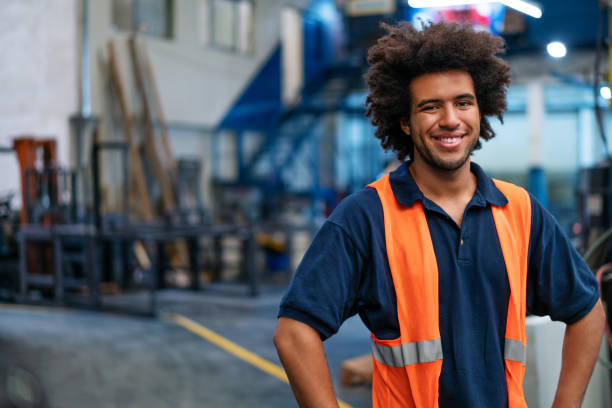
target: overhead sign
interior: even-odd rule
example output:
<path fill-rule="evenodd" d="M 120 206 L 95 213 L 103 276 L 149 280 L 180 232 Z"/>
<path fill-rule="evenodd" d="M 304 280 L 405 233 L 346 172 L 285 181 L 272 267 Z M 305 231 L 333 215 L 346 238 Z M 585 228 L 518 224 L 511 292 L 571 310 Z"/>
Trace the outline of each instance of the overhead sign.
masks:
<path fill-rule="evenodd" d="M 346 4 L 346 14 L 350 16 L 364 16 L 386 14 L 390 14 L 396 11 L 396 0 L 348 0 Z"/>
<path fill-rule="evenodd" d="M 484 4 L 473 6 L 458 6 L 441 8 L 435 7 L 427 8 L 413 9 L 411 13 L 411 20 L 416 27 L 420 27 L 427 22 L 432 22 L 434 23 L 442 21 L 450 22 L 467 23 L 471 24 L 474 28 L 487 31 L 497 35 L 501 34 L 504 29 L 504 22 L 505 6 L 498 4 L 490 3 L 492 4 Z"/>

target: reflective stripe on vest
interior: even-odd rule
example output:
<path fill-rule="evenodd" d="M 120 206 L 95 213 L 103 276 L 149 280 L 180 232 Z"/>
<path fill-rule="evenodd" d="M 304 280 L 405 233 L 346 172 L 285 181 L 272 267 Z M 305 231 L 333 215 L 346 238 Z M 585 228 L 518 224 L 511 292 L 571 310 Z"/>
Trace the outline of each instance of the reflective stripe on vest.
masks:
<path fill-rule="evenodd" d="M 526 362 L 526 347 L 521 341 L 507 338 L 505 338 L 504 351 L 504 359 L 513 361 L 520 362 L 524 365 Z"/>
<path fill-rule="evenodd" d="M 431 362 L 442 359 L 442 350 L 441 339 L 419 341 L 402 344 L 395 346 L 391 346 L 381 345 L 372 340 L 372 353 L 375 360 L 388 366 L 401 367 L 412 364 Z"/>
<path fill-rule="evenodd" d="M 422 203 L 417 200 L 409 207 L 403 206 L 393 195 L 388 175 L 369 185 L 376 189 L 382 204 L 387 255 L 397 301 L 397 311 L 401 337 L 391 340 L 381 340 L 372 335 L 372 346 L 374 362 L 373 385 L 373 408 L 413 407 L 438 408 L 439 378 L 443 359 L 439 328 L 438 279 L 437 263 Z M 507 197 L 509 203 L 504 206 L 490 206 L 507 272 L 510 291 L 504 347 L 505 374 L 508 391 L 509 408 L 526 408 L 522 386 L 525 369 L 526 343 L 525 329 L 527 258 L 531 219 L 531 203 L 526 191 L 511 184 L 495 180 L 496 187 Z"/>
<path fill-rule="evenodd" d="M 372 338 L 372 353 L 375 360 L 388 366 L 400 367 L 412 364 L 421 363 L 432 362 L 443 358 L 442 351 L 441 339 L 437 339 L 412 342 L 394 346 L 390 346 L 378 344 Z M 526 364 L 526 348 L 520 341 L 507 338 L 505 338 L 504 351 L 504 359 L 520 362 Z"/>

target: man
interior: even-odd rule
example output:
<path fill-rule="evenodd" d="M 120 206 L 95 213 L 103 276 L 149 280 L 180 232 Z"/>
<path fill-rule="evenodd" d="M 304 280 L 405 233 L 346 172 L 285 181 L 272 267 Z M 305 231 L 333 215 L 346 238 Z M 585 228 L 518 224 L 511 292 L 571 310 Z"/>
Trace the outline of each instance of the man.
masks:
<path fill-rule="evenodd" d="M 548 315 L 567 324 L 562 359 L 562 368 L 554 407 L 579 407 L 594 366 L 604 327 L 604 316 L 595 279 L 549 213 L 522 188 L 489 178 L 470 158 L 472 152 L 494 135 L 487 117 L 494 115 L 501 120 L 511 73 L 507 64 L 495 55 L 502 51 L 502 39 L 455 24 L 431 24 L 418 31 L 405 22 L 385 29 L 389 32 L 369 50 L 367 115 L 371 117 L 383 147 L 395 151 L 400 160 L 411 157 L 395 171 L 344 200 L 324 224 L 305 255 L 282 302 L 274 340 L 299 405 L 303 407 L 337 407 L 321 340 L 335 333 L 346 318 L 358 313 L 372 334 L 374 372 L 372 389 L 373 407 L 526 407 L 522 388 L 526 347 L 525 314 Z"/>

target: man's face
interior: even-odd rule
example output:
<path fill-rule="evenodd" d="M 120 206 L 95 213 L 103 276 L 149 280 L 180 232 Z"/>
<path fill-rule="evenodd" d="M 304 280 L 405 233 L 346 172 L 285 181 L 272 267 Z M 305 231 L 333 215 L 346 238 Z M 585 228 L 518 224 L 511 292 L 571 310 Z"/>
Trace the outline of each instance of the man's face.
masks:
<path fill-rule="evenodd" d="M 412 138 L 414 145 L 413 159 L 415 163 L 426 164 L 433 169 L 447 171 L 454 171 L 469 163 L 470 154 L 477 144 L 480 131 L 480 114 L 476 98 L 473 81 L 470 74 L 464 71 L 456 70 L 424 74 L 412 80 L 410 84 L 411 101 L 410 118 L 402 120 L 401 125 L 404 132 Z"/>

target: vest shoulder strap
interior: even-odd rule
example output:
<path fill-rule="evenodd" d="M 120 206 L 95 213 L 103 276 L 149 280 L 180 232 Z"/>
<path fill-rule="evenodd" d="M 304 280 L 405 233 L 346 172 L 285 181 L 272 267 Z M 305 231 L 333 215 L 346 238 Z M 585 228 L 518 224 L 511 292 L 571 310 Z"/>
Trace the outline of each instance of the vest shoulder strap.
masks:
<path fill-rule="evenodd" d="M 504 206 L 492 206 L 494 214 L 504 214 L 511 227 L 514 234 L 522 238 L 522 243 L 527 247 L 529 243 L 529 239 L 531 231 L 531 199 L 527 191 L 523 188 L 501 180 L 493 179 L 496 186 L 504 195 L 507 199 L 509 203 Z"/>
<path fill-rule="evenodd" d="M 510 295 L 506 327 L 504 354 L 508 395 L 508 407 L 513 408 L 527 408 L 522 385 L 525 372 L 526 340 L 525 318 L 526 314 L 526 287 L 528 264 L 528 252 L 531 229 L 531 200 L 527 191 L 522 188 L 509 183 L 494 179 L 495 186 L 508 198 L 508 204 L 501 206 L 491 206 L 491 208 L 507 270 L 510 288 Z"/>
<path fill-rule="evenodd" d="M 505 195 L 509 202 L 511 206 L 519 205 L 520 206 L 531 205 L 531 201 L 529 195 L 525 189 L 508 182 L 496 179 L 492 179 L 497 188 Z"/>

